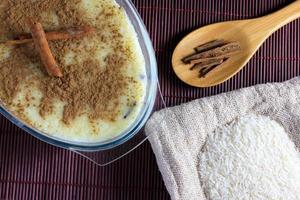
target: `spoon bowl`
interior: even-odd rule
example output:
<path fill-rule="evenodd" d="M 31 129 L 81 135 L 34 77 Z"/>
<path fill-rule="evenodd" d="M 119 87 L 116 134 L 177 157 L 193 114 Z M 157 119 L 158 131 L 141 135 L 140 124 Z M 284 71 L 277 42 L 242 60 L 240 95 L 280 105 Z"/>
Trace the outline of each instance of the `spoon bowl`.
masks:
<path fill-rule="evenodd" d="M 197 87 L 208 87 L 217 85 L 231 78 L 244 67 L 259 48 L 269 36 L 281 27 L 294 20 L 300 17 L 300 0 L 298 0 L 283 9 L 265 17 L 247 20 L 232 21 L 213 24 L 196 30 L 185 37 L 178 45 L 173 53 L 172 62 L 173 68 L 176 74 L 181 80 L 190 85 Z M 194 48 L 202 44 L 204 44 L 217 39 L 223 39 L 228 42 L 239 42 L 241 47 L 241 51 L 233 56 L 220 66 L 214 69 L 203 78 L 199 78 L 199 74 L 197 70 L 190 70 L 191 65 L 184 64 L 182 61 L 183 58 L 194 53 Z"/>

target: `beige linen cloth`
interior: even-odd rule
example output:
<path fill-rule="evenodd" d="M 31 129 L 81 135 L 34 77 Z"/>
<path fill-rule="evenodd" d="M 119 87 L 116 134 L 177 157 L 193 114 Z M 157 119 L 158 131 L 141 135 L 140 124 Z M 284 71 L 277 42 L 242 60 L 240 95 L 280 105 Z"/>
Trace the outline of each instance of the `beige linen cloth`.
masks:
<path fill-rule="evenodd" d="M 199 165 L 198 156 L 205 141 L 206 135 L 212 132 L 218 127 L 231 122 L 237 117 L 252 113 L 266 115 L 280 123 L 290 135 L 299 150 L 300 144 L 300 78 L 296 78 L 286 82 L 259 85 L 244 89 L 211 97 L 199 99 L 180 106 L 165 109 L 154 114 L 148 122 L 146 126 L 146 133 L 150 135 L 149 139 L 156 157 L 158 165 L 163 177 L 166 186 L 173 200 L 206 200 L 203 192 L 201 186 L 198 169 Z"/>

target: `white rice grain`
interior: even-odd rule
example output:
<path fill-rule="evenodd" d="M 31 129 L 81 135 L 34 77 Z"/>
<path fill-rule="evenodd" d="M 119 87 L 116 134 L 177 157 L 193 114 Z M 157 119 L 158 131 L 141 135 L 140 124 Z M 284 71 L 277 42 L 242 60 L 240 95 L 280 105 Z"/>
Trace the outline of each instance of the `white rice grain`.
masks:
<path fill-rule="evenodd" d="M 300 200 L 300 160 L 299 155 L 294 144 L 289 138 L 283 127 L 275 121 L 263 116 L 249 115 L 242 118 L 225 127 L 219 129 L 209 135 L 200 155 L 200 175 L 202 186 L 206 195 L 209 200 Z"/>

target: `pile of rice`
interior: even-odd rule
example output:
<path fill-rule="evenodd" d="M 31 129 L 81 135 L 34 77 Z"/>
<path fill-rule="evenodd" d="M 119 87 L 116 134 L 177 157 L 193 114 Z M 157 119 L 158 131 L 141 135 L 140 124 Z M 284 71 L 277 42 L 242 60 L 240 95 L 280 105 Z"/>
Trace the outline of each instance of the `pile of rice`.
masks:
<path fill-rule="evenodd" d="M 219 129 L 209 135 L 200 155 L 200 177 L 203 189 L 206 195 L 209 200 L 237 200 L 241 199 L 246 200 L 300 200 L 300 157 L 293 142 L 289 138 L 283 127 L 275 121 L 263 116 L 250 115 L 241 118 L 233 123 Z"/>

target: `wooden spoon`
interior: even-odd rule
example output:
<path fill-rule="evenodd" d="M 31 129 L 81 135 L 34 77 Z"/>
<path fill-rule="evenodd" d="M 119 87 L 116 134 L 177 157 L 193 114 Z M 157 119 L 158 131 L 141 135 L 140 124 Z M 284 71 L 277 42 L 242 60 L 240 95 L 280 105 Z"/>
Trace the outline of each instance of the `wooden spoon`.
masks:
<path fill-rule="evenodd" d="M 300 0 L 298 0 L 286 7 L 272 14 L 259 18 L 247 20 L 231 21 L 222 23 L 218 23 L 206 26 L 195 31 L 186 36 L 177 46 L 173 54 L 172 62 L 174 71 L 181 80 L 190 85 L 197 87 L 208 87 L 217 85 L 229 79 L 241 70 L 247 63 L 263 43 L 270 35 L 283 26 L 300 17 Z M 230 42 L 237 41 L 240 43 L 242 51 L 233 56 L 220 66 L 217 67 L 203 78 L 199 78 L 199 74 L 197 70 L 190 71 L 190 65 L 187 65 L 182 62 L 182 58 L 183 58 L 194 53 L 194 48 L 202 44 L 212 41 L 218 39 L 223 39 Z"/>

